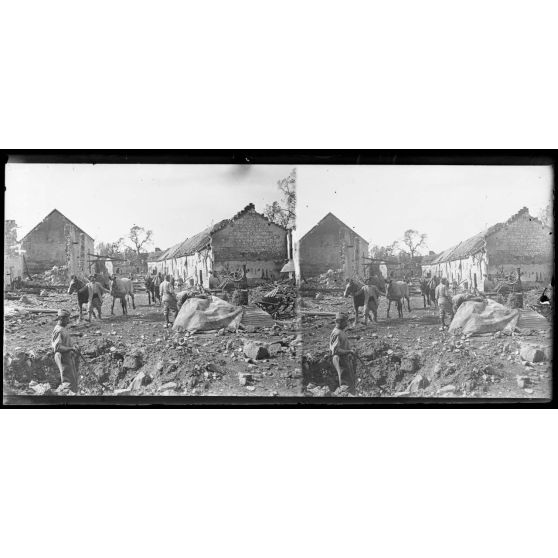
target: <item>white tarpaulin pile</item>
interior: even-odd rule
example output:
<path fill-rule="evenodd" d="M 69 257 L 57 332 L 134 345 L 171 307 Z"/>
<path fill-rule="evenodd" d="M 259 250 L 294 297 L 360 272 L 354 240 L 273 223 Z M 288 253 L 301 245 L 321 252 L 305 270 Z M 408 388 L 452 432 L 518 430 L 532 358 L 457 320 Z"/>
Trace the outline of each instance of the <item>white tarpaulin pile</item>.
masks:
<path fill-rule="evenodd" d="M 465 301 L 459 307 L 453 319 L 449 328 L 450 333 L 460 328 L 464 334 L 477 334 L 490 333 L 500 331 L 506 331 L 513 332 L 517 324 L 519 316 L 519 310 L 508 308 L 492 300 L 488 299 L 482 302 L 476 301 Z"/>
<path fill-rule="evenodd" d="M 185 301 L 179 311 L 172 328 L 176 330 L 195 331 L 206 331 L 227 328 L 231 330 L 236 330 L 240 323 L 243 313 L 243 307 L 235 306 L 215 296 L 207 298 L 191 298 Z"/>

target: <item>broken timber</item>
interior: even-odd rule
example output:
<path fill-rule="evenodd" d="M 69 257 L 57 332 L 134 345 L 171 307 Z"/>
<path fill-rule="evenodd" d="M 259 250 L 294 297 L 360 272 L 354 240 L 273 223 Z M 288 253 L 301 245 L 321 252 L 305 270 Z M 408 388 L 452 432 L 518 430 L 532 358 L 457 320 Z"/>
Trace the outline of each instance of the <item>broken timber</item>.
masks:
<path fill-rule="evenodd" d="M 301 286 L 299 289 L 300 292 L 309 291 L 315 292 L 330 293 L 343 293 L 345 289 L 341 287 L 329 288 L 325 288 L 306 286 Z"/>
<path fill-rule="evenodd" d="M 42 313 L 55 314 L 59 311 L 56 309 L 44 309 L 36 308 L 18 307 L 14 307 L 14 310 L 25 313 Z"/>
<path fill-rule="evenodd" d="M 301 315 L 314 316 L 325 316 L 332 317 L 336 316 L 336 312 L 330 312 L 310 311 L 305 311 L 301 310 L 297 312 Z"/>

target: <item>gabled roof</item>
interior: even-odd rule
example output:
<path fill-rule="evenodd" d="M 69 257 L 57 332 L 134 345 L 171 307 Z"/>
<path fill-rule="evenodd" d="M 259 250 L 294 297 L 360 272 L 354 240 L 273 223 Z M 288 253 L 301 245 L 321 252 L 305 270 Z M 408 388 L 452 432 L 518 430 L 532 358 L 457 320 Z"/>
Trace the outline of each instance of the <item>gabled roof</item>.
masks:
<path fill-rule="evenodd" d="M 431 263 L 434 264 L 440 263 L 445 261 L 449 261 L 466 258 L 479 251 L 484 247 L 485 243 L 486 233 L 482 232 L 440 253 Z"/>
<path fill-rule="evenodd" d="M 179 247 L 180 243 L 174 245 L 167 249 L 161 252 L 160 255 L 155 261 L 162 261 L 172 257 L 172 253 L 176 251 Z"/>
<path fill-rule="evenodd" d="M 58 210 L 55 208 L 39 223 L 24 236 L 21 240 L 22 241 L 28 236 L 48 218 L 53 214 L 56 212 L 60 215 L 67 221 L 92 240 L 94 240 L 93 237 L 88 234 L 69 219 Z"/>
<path fill-rule="evenodd" d="M 481 250 L 485 246 L 487 238 L 500 230 L 505 226 L 510 224 L 522 215 L 530 213 L 527 207 L 524 207 L 505 222 L 498 223 L 479 233 L 440 253 L 430 264 L 433 265 L 449 261 L 460 259 L 465 259 Z M 531 217 L 531 219 L 542 224 L 538 219 Z"/>
<path fill-rule="evenodd" d="M 329 212 L 313 227 L 302 237 L 299 242 L 302 242 L 303 239 L 311 234 L 317 230 L 324 223 L 326 219 L 330 219 L 331 218 L 336 221 L 338 225 L 345 228 L 350 230 L 363 241 L 368 245 L 368 241 L 366 240 L 353 229 L 345 224 L 338 218 L 333 214 Z"/>

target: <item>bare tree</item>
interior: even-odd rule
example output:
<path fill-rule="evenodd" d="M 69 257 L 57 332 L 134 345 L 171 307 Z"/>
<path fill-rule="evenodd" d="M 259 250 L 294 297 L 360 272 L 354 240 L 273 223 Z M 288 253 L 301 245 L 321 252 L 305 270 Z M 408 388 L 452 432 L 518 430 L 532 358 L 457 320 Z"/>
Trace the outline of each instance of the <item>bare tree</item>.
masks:
<path fill-rule="evenodd" d="M 419 233 L 417 230 L 409 229 L 404 232 L 404 236 L 401 242 L 407 249 L 407 251 L 410 256 L 413 260 L 418 251 L 422 247 L 426 247 L 426 243 L 427 235 Z"/>
<path fill-rule="evenodd" d="M 138 258 L 141 254 L 141 249 L 145 246 L 152 243 L 153 230 L 146 230 L 142 227 L 138 226 L 134 224 L 129 233 L 127 237 L 133 245 Z"/>
<path fill-rule="evenodd" d="M 264 212 L 265 216 L 271 221 L 284 227 L 294 229 L 296 224 L 296 169 L 293 169 L 287 178 L 278 181 L 277 185 L 281 195 L 281 201 L 275 201 L 271 204 L 267 205 Z"/>

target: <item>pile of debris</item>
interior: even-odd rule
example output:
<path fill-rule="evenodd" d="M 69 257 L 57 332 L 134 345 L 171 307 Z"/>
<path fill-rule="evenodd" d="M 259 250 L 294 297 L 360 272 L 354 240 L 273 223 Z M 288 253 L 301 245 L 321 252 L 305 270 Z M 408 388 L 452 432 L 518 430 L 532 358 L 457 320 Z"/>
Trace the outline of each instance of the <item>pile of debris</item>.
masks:
<path fill-rule="evenodd" d="M 69 281 L 69 274 L 67 266 L 53 266 L 51 269 L 39 274 L 34 274 L 30 276 L 30 283 L 41 284 L 60 286 L 67 286 Z"/>
<path fill-rule="evenodd" d="M 547 378 L 548 369 L 535 370 L 535 365 L 547 366 L 551 358 L 551 349 L 550 338 L 536 341 L 527 337 L 514 334 L 506 335 L 500 332 L 473 337 L 444 334 L 441 341 L 434 341 L 431 346 L 419 351 L 417 363 L 419 367 L 416 374 L 410 379 L 404 389 L 393 394 L 397 396 L 422 396 L 453 397 L 457 396 L 474 397 L 481 396 L 486 393 L 491 385 L 500 383 L 507 379 L 509 369 L 512 364 L 521 365 L 530 376 L 526 380 L 522 374 L 517 375 L 517 385 L 528 394 L 534 393 L 531 387 Z"/>
<path fill-rule="evenodd" d="M 374 333 L 360 350 L 355 365 L 357 377 L 357 396 L 374 397 L 482 397 L 505 386 L 508 394 L 511 386 L 519 389 L 528 396 L 539 397 L 544 394 L 551 374 L 552 340 L 550 332 L 542 336 L 540 331 L 524 331 L 520 332 L 510 333 L 498 332 L 475 336 L 443 331 L 438 339 L 426 343 L 418 337 L 411 346 L 401 344 L 389 334 L 385 339 Z M 302 356 L 303 383 L 306 395 L 319 396 L 336 396 L 339 383 L 329 351 L 320 349 L 313 353 L 308 353 Z M 509 372 L 513 364 L 514 372 Z"/>
<path fill-rule="evenodd" d="M 296 287 L 291 280 L 283 280 L 250 289 L 249 294 L 249 303 L 257 306 L 269 314 L 275 319 L 292 319 L 295 315 L 295 308 L 297 297 L 297 291 Z"/>
<path fill-rule="evenodd" d="M 334 270 L 330 269 L 327 272 L 315 277 L 308 278 L 304 283 L 304 288 L 314 288 L 318 289 L 323 288 L 345 288 L 345 275 L 343 269 Z"/>
<path fill-rule="evenodd" d="M 93 324 L 69 325 L 71 335 L 80 337 L 80 395 L 182 395 L 255 394 L 277 395 L 293 381 L 292 369 L 298 364 L 297 347 L 302 343 L 293 323 L 276 324 L 265 314 L 272 325 L 268 327 L 253 325 L 241 326 L 236 333 L 223 329 L 213 332 L 194 333 L 169 330 L 159 332 L 160 324 L 145 322 L 140 318 L 127 322 L 132 328 L 143 327 L 133 338 L 124 331 L 95 329 Z M 44 329 L 42 338 L 31 341 L 28 328 L 25 335 L 20 335 L 21 328 L 48 325 L 48 331 L 55 325 L 50 316 L 44 319 L 24 315 L 7 320 L 7 330 L 13 341 L 4 351 L 4 393 L 15 395 L 74 395 L 66 384 L 61 384 L 60 376 L 49 341 L 51 336 Z"/>
<path fill-rule="evenodd" d="M 551 321 L 554 307 L 553 287 L 549 286 L 541 291 L 540 289 L 534 289 L 523 291 L 523 304 L 524 308 L 528 308 L 533 310 L 545 317 L 549 321 Z"/>

